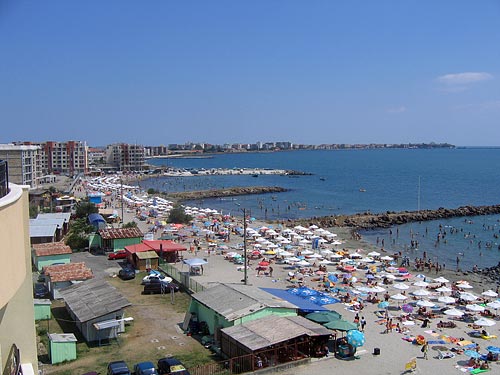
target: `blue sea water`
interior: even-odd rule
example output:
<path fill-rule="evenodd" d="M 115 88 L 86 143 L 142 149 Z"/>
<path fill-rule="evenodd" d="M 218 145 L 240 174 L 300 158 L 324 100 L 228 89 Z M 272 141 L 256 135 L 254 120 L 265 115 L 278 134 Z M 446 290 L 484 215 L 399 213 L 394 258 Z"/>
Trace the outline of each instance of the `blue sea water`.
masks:
<path fill-rule="evenodd" d="M 377 212 L 445 208 L 454 208 L 465 205 L 488 205 L 500 203 L 500 174 L 497 169 L 500 164 L 500 149 L 465 148 L 461 149 L 388 149 L 278 152 L 272 153 L 254 153 L 220 154 L 204 159 L 150 159 L 151 164 L 182 168 L 257 168 L 292 169 L 312 174 L 304 176 L 288 176 L 260 175 L 256 178 L 248 175 L 180 177 L 163 177 L 147 179 L 139 182 L 144 189 L 153 188 L 163 191 L 183 191 L 238 186 L 280 186 L 291 190 L 284 193 L 245 196 L 230 198 L 195 201 L 193 205 L 216 208 L 226 213 L 238 214 L 243 207 L 250 211 L 252 216 L 261 219 L 280 220 L 355 213 L 368 211 Z M 448 232 L 446 241 L 435 242 L 440 223 L 431 222 L 410 224 L 399 227 L 399 237 L 389 235 L 389 231 L 372 231 L 363 234 L 365 239 L 374 243 L 383 239 L 385 247 L 398 251 L 403 249 L 417 256 L 425 249 L 429 255 L 436 256 L 450 267 L 456 265 L 456 256 L 460 256 L 460 267 L 465 268 L 477 264 L 480 268 L 498 263 L 499 255 L 497 240 L 493 235 L 498 232 L 498 215 L 472 219 L 472 224 L 464 222 L 463 218 L 451 219 L 441 225 L 457 228 L 459 232 L 451 236 Z M 415 240 L 416 232 L 420 236 L 418 249 L 409 249 L 410 241 Z M 463 238 L 464 232 L 472 235 Z"/>

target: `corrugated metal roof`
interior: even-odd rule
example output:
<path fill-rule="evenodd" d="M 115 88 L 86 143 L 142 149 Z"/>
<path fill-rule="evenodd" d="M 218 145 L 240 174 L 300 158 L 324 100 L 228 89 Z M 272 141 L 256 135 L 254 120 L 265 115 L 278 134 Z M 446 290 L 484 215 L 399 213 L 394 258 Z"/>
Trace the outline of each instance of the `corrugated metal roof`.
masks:
<path fill-rule="evenodd" d="M 55 234 L 57 229 L 57 225 L 56 224 L 44 225 L 33 225 L 30 219 L 29 233 L 30 231 L 30 238 L 45 237 L 53 237 Z"/>
<path fill-rule="evenodd" d="M 102 229 L 98 231 L 102 239 L 112 239 L 131 238 L 144 237 L 143 233 L 137 228 L 110 228 L 108 229 Z"/>
<path fill-rule="evenodd" d="M 140 259 L 154 259 L 159 258 L 158 254 L 154 251 L 147 251 L 145 252 L 140 252 L 136 253 L 137 258 Z"/>
<path fill-rule="evenodd" d="M 262 349 L 300 336 L 328 336 L 332 332 L 321 325 L 300 316 L 279 317 L 271 315 L 245 323 L 222 329 L 223 332 L 247 348 L 251 351 Z"/>
<path fill-rule="evenodd" d="M 93 279 L 65 288 L 59 292 L 65 301 L 67 306 L 75 315 L 80 322 L 85 322 L 120 310 L 132 304 L 115 288 L 102 279 Z"/>
<path fill-rule="evenodd" d="M 133 254 L 141 252 L 151 251 L 151 248 L 145 244 L 144 243 L 140 243 L 138 244 L 128 245 L 124 247 L 125 250 L 131 254 Z"/>
<path fill-rule="evenodd" d="M 32 246 L 37 257 L 55 255 L 68 254 L 72 254 L 71 248 L 62 242 L 56 242 L 52 243 L 34 244 Z"/>
<path fill-rule="evenodd" d="M 44 267 L 44 271 L 45 275 L 50 277 L 51 282 L 78 281 L 86 280 L 94 277 L 90 268 L 86 267 L 85 263 L 81 262 L 79 263 L 70 263 L 58 265 L 53 265 Z"/>
<path fill-rule="evenodd" d="M 62 219 L 64 222 L 69 223 L 71 217 L 71 213 L 65 213 L 62 212 L 58 213 L 39 213 L 36 218 L 36 220 L 45 220 L 58 219 Z"/>
<path fill-rule="evenodd" d="M 272 307 L 298 309 L 296 306 L 280 298 L 278 298 L 253 286 L 238 284 L 217 284 L 216 286 L 206 289 L 202 292 L 196 293 L 191 296 L 193 298 L 221 315 L 229 321 L 232 321 L 268 307 Z"/>
<path fill-rule="evenodd" d="M 48 334 L 49 340 L 53 342 L 77 342 L 77 340 L 74 334 L 70 333 L 61 333 L 63 334 L 58 333 L 54 333 L 52 334 Z"/>

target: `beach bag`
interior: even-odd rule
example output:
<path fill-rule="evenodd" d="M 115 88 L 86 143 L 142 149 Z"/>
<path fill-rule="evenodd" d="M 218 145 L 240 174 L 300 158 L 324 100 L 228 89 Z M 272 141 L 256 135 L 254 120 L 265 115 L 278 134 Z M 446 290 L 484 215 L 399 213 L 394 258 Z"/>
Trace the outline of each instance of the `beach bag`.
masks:
<path fill-rule="evenodd" d="M 425 352 L 425 346 L 422 346 L 421 348 L 421 352 Z"/>

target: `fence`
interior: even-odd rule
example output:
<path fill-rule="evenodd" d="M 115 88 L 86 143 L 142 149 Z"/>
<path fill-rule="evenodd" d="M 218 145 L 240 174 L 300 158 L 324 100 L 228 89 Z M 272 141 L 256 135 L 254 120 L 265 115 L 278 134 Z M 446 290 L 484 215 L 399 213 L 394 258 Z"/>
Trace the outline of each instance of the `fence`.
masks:
<path fill-rule="evenodd" d="M 194 279 L 190 278 L 189 271 L 181 271 L 176 268 L 173 264 L 160 262 L 160 269 L 165 273 L 171 277 L 178 283 L 182 285 L 186 288 L 189 293 L 195 293 L 203 291 L 205 287 Z"/>

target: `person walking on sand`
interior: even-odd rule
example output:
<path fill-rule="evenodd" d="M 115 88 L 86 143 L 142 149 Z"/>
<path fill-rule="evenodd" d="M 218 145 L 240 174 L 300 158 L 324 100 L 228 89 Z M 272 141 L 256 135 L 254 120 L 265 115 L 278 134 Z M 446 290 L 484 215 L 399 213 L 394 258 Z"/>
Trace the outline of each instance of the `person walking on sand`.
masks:
<path fill-rule="evenodd" d="M 366 321 L 364 317 L 365 316 L 362 316 L 360 321 L 361 331 L 362 332 L 364 332 L 365 327 L 367 322 Z"/>
<path fill-rule="evenodd" d="M 272 277 L 273 275 L 273 267 L 269 267 L 269 277 Z"/>
<path fill-rule="evenodd" d="M 423 358 L 427 360 L 428 360 L 428 342 L 425 342 L 422 347 L 421 351 L 423 352 Z"/>

